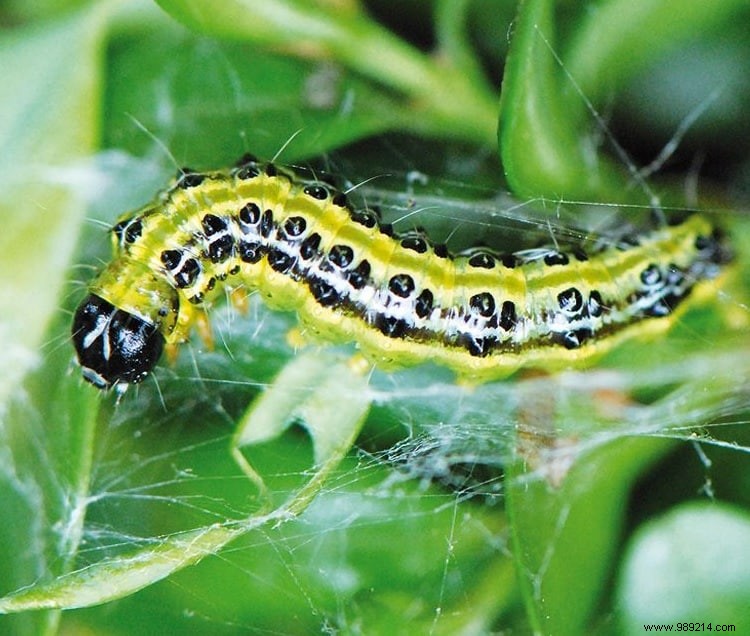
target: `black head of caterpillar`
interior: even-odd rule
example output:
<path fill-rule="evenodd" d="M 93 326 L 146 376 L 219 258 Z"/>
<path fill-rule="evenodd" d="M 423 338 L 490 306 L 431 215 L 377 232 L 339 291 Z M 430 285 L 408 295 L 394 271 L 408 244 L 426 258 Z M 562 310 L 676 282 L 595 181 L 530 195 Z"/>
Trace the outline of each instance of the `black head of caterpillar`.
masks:
<path fill-rule="evenodd" d="M 324 182 L 301 180 L 291 171 L 247 157 L 230 170 L 201 173 L 185 169 L 153 203 L 125 216 L 113 227 L 114 258 L 91 286 L 90 294 L 74 315 L 73 338 L 85 378 L 102 389 L 142 381 L 157 362 L 163 347 L 187 339 L 200 305 L 210 300 L 222 287 L 257 289 L 272 308 L 296 310 L 307 331 L 331 342 L 355 341 L 366 355 L 382 367 L 408 365 L 430 360 L 449 367 L 472 382 L 501 378 L 524 364 L 551 369 L 589 362 L 627 336 L 664 330 L 697 288 L 707 289 L 731 257 L 725 238 L 697 214 L 671 227 L 658 227 L 627 243 L 604 245 L 588 254 L 581 250 L 534 249 L 505 255 L 477 248 L 452 256 L 444 246 L 432 244 L 421 230 L 398 235 L 371 210 L 350 208 L 345 196 Z"/>
<path fill-rule="evenodd" d="M 115 384 L 139 383 L 153 369 L 161 355 L 164 345 L 164 339 L 157 326 L 137 316 L 118 309 L 97 295 L 90 294 L 75 313 L 73 325 L 73 337 L 84 378 L 99 388 L 107 388 Z"/>
<path fill-rule="evenodd" d="M 177 324 L 180 299 L 174 287 L 162 277 L 154 274 L 148 267 L 121 254 L 113 260 L 99 275 L 88 296 L 80 305 L 74 315 L 72 334 L 84 378 L 99 388 L 108 388 L 114 385 L 124 386 L 142 381 L 158 362 L 165 345 L 165 334 L 172 332 Z M 117 225 L 114 230 L 115 241 L 121 240 Z"/>

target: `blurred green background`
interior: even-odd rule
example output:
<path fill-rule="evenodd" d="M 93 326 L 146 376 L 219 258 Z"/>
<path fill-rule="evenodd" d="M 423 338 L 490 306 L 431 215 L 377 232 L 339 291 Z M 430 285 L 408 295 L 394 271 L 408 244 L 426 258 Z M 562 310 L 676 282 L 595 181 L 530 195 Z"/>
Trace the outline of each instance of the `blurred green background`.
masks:
<path fill-rule="evenodd" d="M 155 634 L 314 633 L 411 634 L 642 633 L 642 623 L 692 621 L 750 628 L 750 535 L 748 273 L 747 213 L 750 188 L 750 10 L 744 1 L 650 0 L 571 2 L 289 0 L 266 2 L 0 0 L 0 173 L 5 182 L 0 199 L 0 510 L 0 595 L 32 586 L 20 605 L 0 598 L 0 632 L 11 634 Z M 449 234 L 453 223 L 475 229 L 503 222 L 507 191 L 541 219 L 544 197 L 554 228 L 582 225 L 583 205 L 558 211 L 559 200 L 636 205 L 620 213 L 637 215 L 655 194 L 668 206 L 702 209 L 730 232 L 739 257 L 735 275 L 717 301 L 688 313 L 663 342 L 627 344 L 590 372 L 552 377 L 524 376 L 466 391 L 446 371 L 426 366 L 370 378 L 369 412 L 356 446 L 313 489 L 309 503 L 300 494 L 315 472 L 312 447 L 322 436 L 296 425 L 275 440 L 241 449 L 268 486 L 273 505 L 292 497 L 302 514 L 283 523 L 264 520 L 263 498 L 234 461 L 229 446 L 248 406 L 297 354 L 284 339 L 295 318 L 253 304 L 245 315 L 221 306 L 212 311 L 217 346 L 208 351 L 198 340 L 184 347 L 177 362 L 118 400 L 82 384 L 68 338 L 71 312 L 109 251 L 105 230 L 121 212 L 144 203 L 179 167 L 212 168 L 229 165 L 246 151 L 284 163 L 326 170 L 353 183 L 378 176 L 368 196 L 382 196 L 399 216 L 403 197 L 448 210 L 433 222 Z M 205 542 L 205 558 L 181 560 L 164 580 L 162 550 L 188 551 L 179 541 L 185 531 Z M 637 179 L 628 167 L 650 165 L 673 140 L 675 151 Z M 213 528 L 238 530 L 234 541 L 210 543 Z"/>

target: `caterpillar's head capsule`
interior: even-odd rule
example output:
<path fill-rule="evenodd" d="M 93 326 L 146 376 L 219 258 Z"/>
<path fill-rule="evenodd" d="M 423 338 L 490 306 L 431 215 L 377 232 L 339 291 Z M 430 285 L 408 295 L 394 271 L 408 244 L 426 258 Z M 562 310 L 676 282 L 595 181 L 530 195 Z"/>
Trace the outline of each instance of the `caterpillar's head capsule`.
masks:
<path fill-rule="evenodd" d="M 157 363 L 164 346 L 164 338 L 155 324 L 115 307 L 110 303 L 95 294 L 90 294 L 76 310 L 72 327 L 72 337 L 84 378 L 102 390 L 118 384 L 125 385 L 142 381 Z"/>

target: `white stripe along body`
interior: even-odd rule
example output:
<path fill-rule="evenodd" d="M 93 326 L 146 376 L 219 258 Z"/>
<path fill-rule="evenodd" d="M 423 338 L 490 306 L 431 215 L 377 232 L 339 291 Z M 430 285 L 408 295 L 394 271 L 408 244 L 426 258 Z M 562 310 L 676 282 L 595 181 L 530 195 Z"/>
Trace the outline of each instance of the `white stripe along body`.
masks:
<path fill-rule="evenodd" d="M 297 311 L 306 329 L 329 342 L 355 341 L 373 361 L 383 366 L 408 365 L 430 360 L 447 366 L 470 381 L 483 381 L 503 377 L 525 364 L 550 369 L 590 361 L 627 336 L 659 331 L 669 326 L 684 300 L 709 289 L 731 257 L 723 236 L 700 216 L 691 216 L 679 224 L 652 230 L 629 246 L 607 246 L 590 255 L 577 248 L 566 253 L 550 249 L 503 255 L 478 247 L 455 256 L 415 231 L 396 236 L 371 210 L 350 208 L 344 195 L 324 183 L 302 180 L 290 171 L 246 157 L 231 170 L 202 173 L 185 170 L 154 202 L 122 218 L 113 229 L 115 257 L 91 286 L 91 293 L 76 312 L 72 335 L 85 378 L 102 388 L 141 381 L 156 364 L 164 344 L 185 341 L 194 322 L 198 306 L 210 299 L 223 286 L 258 289 L 271 307 Z"/>

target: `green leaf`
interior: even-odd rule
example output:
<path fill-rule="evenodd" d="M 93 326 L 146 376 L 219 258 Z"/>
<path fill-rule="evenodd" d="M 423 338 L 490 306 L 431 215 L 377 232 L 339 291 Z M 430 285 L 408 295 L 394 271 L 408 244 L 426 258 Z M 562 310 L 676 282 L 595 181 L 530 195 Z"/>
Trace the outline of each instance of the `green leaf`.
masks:
<path fill-rule="evenodd" d="M 471 139 L 479 143 L 490 143 L 495 134 L 497 102 L 492 90 L 478 73 L 473 59 L 468 65 L 462 49 L 449 46 L 447 52 L 456 54 L 454 58 L 441 59 L 425 55 L 370 18 L 357 3 L 342 7 L 337 3 L 284 0 L 272 3 L 255 0 L 229 0 L 218 6 L 205 0 L 159 0 L 159 4 L 174 17 L 194 30 L 224 38 L 244 40 L 286 50 L 307 59 L 333 61 L 397 93 L 402 103 L 401 126 L 432 135 Z"/>
<path fill-rule="evenodd" d="M 0 237 L 0 269 L 3 273 L 3 286 L 0 301 L 0 412 L 26 371 L 38 362 L 37 348 L 55 310 L 86 208 L 84 193 L 75 187 L 81 176 L 75 173 L 76 163 L 96 148 L 99 128 L 98 72 L 107 5 L 98 10 L 83 12 L 45 26 L 0 33 L 0 66 L 3 70 L 3 98 L 0 102 L 0 168 L 4 181 L 3 193 L 0 197 L 0 216 L 3 220 L 3 231 Z"/>
<path fill-rule="evenodd" d="M 522 589 L 531 623 L 539 633 L 564 635 L 585 633 L 594 609 L 601 600 L 605 582 L 609 575 L 624 520 L 626 498 L 634 479 L 650 464 L 670 447 L 669 441 L 643 438 L 620 438 L 579 453 L 572 444 L 567 453 L 565 438 L 559 439 L 545 452 L 545 439 L 537 431 L 519 439 L 521 456 L 511 464 L 507 486 L 507 508 L 511 523 L 513 543 Z"/>
<path fill-rule="evenodd" d="M 366 379 L 354 371 L 345 358 L 330 351 L 315 352 L 309 351 L 300 354 L 287 364 L 271 386 L 262 395 L 242 419 L 235 434 L 233 445 L 237 448 L 260 443 L 276 438 L 292 423 L 300 423 L 309 433 L 313 442 L 315 463 L 321 465 L 330 458 L 347 453 L 353 441 L 352 433 L 357 431 L 371 403 Z M 329 399 L 335 393 L 336 400 Z"/>
<path fill-rule="evenodd" d="M 271 386 L 256 401 L 240 421 L 232 443 L 235 458 L 253 480 L 263 487 L 262 479 L 250 465 L 246 463 L 238 449 L 275 439 L 293 423 L 301 424 L 310 434 L 313 446 L 316 474 L 285 507 L 289 514 L 300 514 L 319 492 L 330 472 L 334 470 L 353 446 L 370 406 L 371 398 L 366 378 L 355 370 L 345 358 L 331 352 L 318 352 L 308 351 L 297 356 L 287 364 Z"/>
<path fill-rule="evenodd" d="M 4 181 L 0 204 L 3 231 L 0 237 L 0 268 L 3 278 L 0 299 L 0 431 L 0 504 L 6 516 L 0 543 L 1 594 L 39 578 L 57 576 L 73 565 L 81 542 L 89 492 L 95 419 L 98 404 L 77 379 L 68 376 L 69 352 L 57 342 L 43 342 L 58 305 L 86 207 L 85 184 L 88 173 L 83 161 L 97 146 L 99 133 L 99 68 L 105 31 L 112 4 L 104 3 L 94 11 L 77 12 L 58 21 L 0 33 L 0 66 L 3 70 L 3 98 L 0 102 L 0 168 Z M 37 613 L 3 623 L 3 629 L 34 634 L 55 629 L 60 616 L 56 614 Z M 28 371 L 36 366 L 36 373 L 22 382 Z"/>
<path fill-rule="evenodd" d="M 69 573 L 64 571 L 51 581 L 34 585 L 0 599 L 0 613 L 20 612 L 32 609 L 68 609 L 92 606 L 121 598 L 156 582 L 220 550 L 229 542 L 250 531 L 270 523 L 279 523 L 302 513 L 320 491 L 326 480 L 344 458 L 356 438 L 370 403 L 366 378 L 352 371 L 349 365 L 331 354 L 320 355 L 309 353 L 297 358 L 282 371 L 275 384 L 254 403 L 239 428 L 232 444 L 233 450 L 273 439 L 281 434 L 293 418 L 302 422 L 310 433 L 315 451 L 316 467 L 308 481 L 270 514 L 254 513 L 241 521 L 211 525 L 195 531 L 177 533 L 158 539 L 155 546 L 148 546 L 118 557 L 103 560 Z M 78 429 L 88 432 L 89 440 L 73 435 L 74 451 L 85 453 L 84 465 L 78 467 L 84 480 L 75 491 L 85 512 L 93 432 L 93 421 L 84 426 L 75 421 Z M 68 545 L 58 548 L 61 553 L 72 557 L 81 539 L 83 511 Z M 244 467 L 248 467 L 241 455 L 234 453 Z M 60 476 L 63 472 L 54 467 L 51 474 Z M 338 400 L 330 400 L 330 393 L 335 390 Z M 251 468 L 250 477 L 261 479 Z"/>
<path fill-rule="evenodd" d="M 323 154 L 337 147 L 400 125 L 403 118 L 396 108 L 393 96 L 341 68 L 328 64 L 286 57 L 235 41 L 208 41 L 206 37 L 191 33 L 165 17 L 166 27 L 157 32 L 149 30 L 123 33 L 113 43 L 114 52 L 107 72 L 116 80 L 106 86 L 104 113 L 105 121 L 104 144 L 140 156 L 154 154 L 154 138 L 166 148 L 161 151 L 163 164 L 173 155 L 179 165 L 213 168 L 231 165 L 247 150 L 268 160 L 283 151 L 279 160 L 286 162 Z M 355 95 L 357 108 L 350 107 Z M 118 210 L 109 210 L 110 219 Z M 169 164 L 169 173 L 177 167 Z"/>
<path fill-rule="evenodd" d="M 525 0 L 520 7 L 504 75 L 501 102 L 501 117 L 498 137 L 503 165 L 511 187 L 520 196 L 612 201 L 621 198 L 626 180 L 622 173 L 592 151 L 592 141 L 584 130 L 577 102 L 581 99 L 566 81 L 558 58 L 553 16 L 553 3 L 549 0 Z M 644 193 L 638 192 L 642 201 Z"/>
<path fill-rule="evenodd" d="M 597 114 L 605 98 L 635 73 L 644 69 L 667 50 L 672 49 L 696 33 L 727 26 L 730 18 L 743 19 L 747 4 L 739 0 L 728 0 L 708 4 L 699 1 L 681 2 L 611 0 L 579 12 L 567 45 L 558 43 L 555 4 L 549 0 L 525 0 L 521 4 L 504 75 L 499 140 L 503 164 L 511 187 L 520 195 L 558 199 L 574 199 L 652 205 L 660 200 L 668 204 L 679 203 L 684 199 L 682 192 L 652 188 L 639 173 L 622 148 L 611 137 L 603 148 L 596 137 L 608 124 Z M 610 146 L 611 159 L 604 151 Z"/>
<path fill-rule="evenodd" d="M 587 632 L 614 569 L 630 492 L 636 479 L 677 444 L 676 440 L 697 440 L 690 432 L 736 402 L 746 400 L 746 385 L 750 372 L 746 354 L 728 352 L 726 360 L 710 349 L 704 353 L 678 359 L 678 371 L 656 361 L 650 367 L 645 357 L 628 373 L 623 365 L 619 382 L 605 382 L 606 390 L 600 395 L 595 371 L 563 383 L 554 377 L 521 384 L 517 400 L 519 405 L 516 453 L 511 456 L 506 484 L 507 502 L 517 566 L 531 623 L 539 633 L 578 634 Z M 628 401 L 646 390 L 653 393 L 640 404 Z M 678 383 L 679 388 L 669 391 L 663 382 Z M 635 361 L 625 353 L 631 365 Z"/>
<path fill-rule="evenodd" d="M 691 502 L 675 508 L 640 528 L 628 546 L 617 591 L 620 616 L 625 634 L 641 634 L 644 624 L 692 622 L 706 624 L 698 631 L 708 631 L 707 625 L 712 623 L 713 631 L 718 631 L 717 625 L 733 625 L 733 632 L 744 633 L 750 630 L 750 611 L 748 603 L 750 584 L 750 564 L 747 557 L 747 550 L 750 543 L 750 516 L 747 511 L 719 502 Z"/>
<path fill-rule="evenodd" d="M 582 12 L 565 51 L 566 68 L 582 93 L 593 103 L 598 103 L 634 75 L 645 70 L 668 51 L 690 42 L 699 34 L 701 39 L 710 39 L 714 34 L 722 39 L 722 32 L 731 27 L 733 19 L 743 21 L 747 11 L 747 2 L 743 0 L 719 0 L 708 3 L 701 0 L 609 0 L 598 4 L 591 10 Z"/>
<path fill-rule="evenodd" d="M 95 434 L 99 401 L 98 396 L 78 378 L 68 373 L 70 356 L 66 347 L 46 354 L 44 366 L 28 376 L 3 414 L 0 431 L 0 505 L 7 519 L 0 529 L 0 569 L 3 573 L 0 594 L 5 594 L 39 579 L 52 580 L 74 568 L 80 547 L 84 542 L 86 515 L 90 499 Z M 0 621 L 3 631 L 10 633 L 44 633 L 45 629 L 54 630 L 60 615 L 54 613 L 34 613 Z"/>
<path fill-rule="evenodd" d="M 217 526 L 173 536 L 162 540 L 153 548 L 142 549 L 130 555 L 109 560 L 100 561 L 91 566 L 62 575 L 48 583 L 32 586 L 0 599 L 0 613 L 22 612 L 30 610 L 86 607 L 103 603 L 124 597 L 214 553 L 242 533 L 245 529 Z M 266 522 L 266 518 L 254 519 L 253 526 Z"/>

